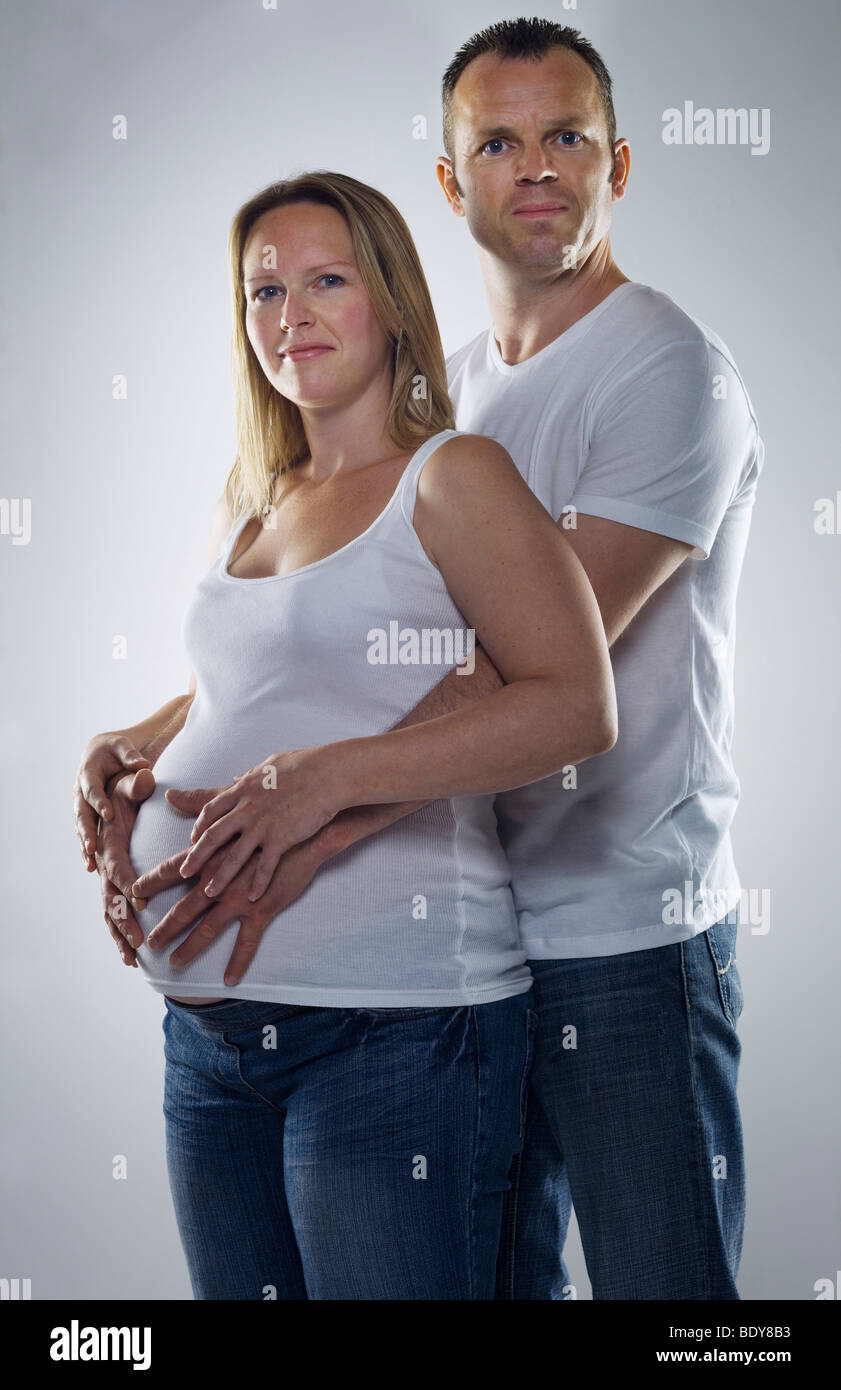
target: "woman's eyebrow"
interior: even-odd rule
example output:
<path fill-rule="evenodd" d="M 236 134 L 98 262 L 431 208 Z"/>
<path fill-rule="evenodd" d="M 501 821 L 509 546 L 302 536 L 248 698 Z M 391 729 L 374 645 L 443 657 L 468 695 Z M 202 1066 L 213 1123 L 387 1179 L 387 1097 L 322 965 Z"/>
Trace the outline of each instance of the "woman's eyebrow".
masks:
<path fill-rule="evenodd" d="M 353 264 L 340 259 L 335 259 L 319 265 L 306 268 L 303 274 L 311 274 L 318 270 L 321 270 L 331 266 L 344 266 L 353 269 Z M 247 284 L 255 280 L 266 277 L 270 277 L 278 273 L 274 270 L 263 268 L 249 276 L 245 277 L 244 282 Z"/>

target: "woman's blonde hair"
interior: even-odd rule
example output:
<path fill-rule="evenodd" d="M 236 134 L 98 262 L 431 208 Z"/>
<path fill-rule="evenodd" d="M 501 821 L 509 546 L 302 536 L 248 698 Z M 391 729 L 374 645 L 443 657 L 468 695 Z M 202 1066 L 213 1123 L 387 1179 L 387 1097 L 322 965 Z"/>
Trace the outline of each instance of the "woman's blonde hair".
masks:
<path fill-rule="evenodd" d="M 225 490 L 230 515 L 266 513 L 276 500 L 278 479 L 307 455 L 307 445 L 299 408 L 271 386 L 249 341 L 245 325 L 246 306 L 242 260 L 247 241 L 258 219 L 267 212 L 294 203 L 311 202 L 335 208 L 346 219 L 360 272 L 376 316 L 393 345 L 393 380 L 386 420 L 387 430 L 399 449 L 416 449 L 436 432 L 454 427 L 454 413 L 447 389 L 444 355 L 428 288 L 412 236 L 401 214 L 385 195 L 350 176 L 319 170 L 268 186 L 244 204 L 234 218 L 229 237 L 229 259 L 233 307 L 232 365 L 234 386 L 237 454 Z"/>

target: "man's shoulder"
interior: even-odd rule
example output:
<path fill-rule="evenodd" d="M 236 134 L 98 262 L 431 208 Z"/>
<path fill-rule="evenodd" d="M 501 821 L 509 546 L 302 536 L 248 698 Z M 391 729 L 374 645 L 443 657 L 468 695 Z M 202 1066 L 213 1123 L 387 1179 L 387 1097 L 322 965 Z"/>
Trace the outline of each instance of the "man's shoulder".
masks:
<path fill-rule="evenodd" d="M 682 342 L 703 344 L 706 338 L 706 329 L 665 293 L 641 282 L 629 282 L 629 291 L 619 303 L 612 322 L 605 322 L 606 331 L 613 334 L 624 328 L 629 339 L 635 340 L 638 347 L 644 345 L 650 352 Z"/>
<path fill-rule="evenodd" d="M 703 321 L 687 312 L 667 294 L 642 283 L 632 282 L 634 292 L 626 297 L 620 309 L 632 334 L 643 335 L 648 355 L 662 350 L 682 345 L 694 346 L 701 355 L 722 357 L 737 371 L 733 356 L 723 339 Z"/>
<path fill-rule="evenodd" d="M 688 313 L 666 294 L 640 284 L 640 293 L 629 298 L 634 328 L 638 334 L 645 335 L 646 350 L 629 356 L 629 363 L 635 360 L 635 368 L 629 366 L 629 372 L 636 370 L 645 378 L 647 364 L 655 357 L 660 363 L 667 362 L 669 375 L 679 385 L 684 382 L 689 388 L 692 382 L 718 375 L 734 388 L 726 397 L 735 403 L 738 398 L 757 424 L 753 406 L 744 380 L 731 351 L 721 336 L 702 320 Z"/>

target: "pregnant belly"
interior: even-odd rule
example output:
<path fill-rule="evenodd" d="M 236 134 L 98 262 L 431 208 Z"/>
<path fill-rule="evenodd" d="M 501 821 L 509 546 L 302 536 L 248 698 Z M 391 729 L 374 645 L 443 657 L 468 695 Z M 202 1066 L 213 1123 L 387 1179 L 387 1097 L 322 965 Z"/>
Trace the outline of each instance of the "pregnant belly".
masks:
<path fill-rule="evenodd" d="M 147 872 L 169 857 L 183 849 L 185 854 L 190 845 L 191 819 L 175 810 L 164 798 L 168 784 L 159 783 L 151 797 L 140 806 L 130 841 L 131 861 L 138 875 Z M 164 916 L 189 889 L 186 883 L 162 891 L 149 899 L 146 908 L 138 915 L 145 939 Z M 198 1005 L 222 1002 L 226 996 L 179 996 L 167 990 L 167 996 L 176 1002 Z M 174 941 L 163 948 L 164 954 L 176 949 Z M 148 957 L 154 962 L 155 952 L 148 952 Z"/>

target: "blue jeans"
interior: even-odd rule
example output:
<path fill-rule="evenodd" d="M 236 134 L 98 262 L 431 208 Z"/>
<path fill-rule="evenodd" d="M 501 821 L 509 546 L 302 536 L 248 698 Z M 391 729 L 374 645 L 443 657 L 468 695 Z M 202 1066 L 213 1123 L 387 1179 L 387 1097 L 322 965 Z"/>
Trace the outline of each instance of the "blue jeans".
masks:
<path fill-rule="evenodd" d="M 575 1209 L 594 1300 L 737 1300 L 736 1278 L 741 1253 L 745 1202 L 744 1160 L 736 1084 L 741 1045 L 735 1029 L 744 1001 L 735 959 L 737 926 L 725 920 L 683 943 L 609 957 L 531 961 L 539 1023 L 528 1101 L 524 1149 L 512 1173 L 512 1186 L 506 1197 L 497 1286 L 497 1299 L 558 1300 L 577 1297 L 562 1257 L 571 1207 Z"/>
<path fill-rule="evenodd" d="M 454 1008 L 324 1008 L 238 1000 L 203 1006 L 178 1004 L 166 997 L 164 1114 L 170 1187 L 195 1298 L 214 1300 L 438 1300 L 493 1299 L 503 1200 L 513 1159 L 522 1149 L 527 1085 L 537 1020 L 531 990 L 497 1002 Z"/>

